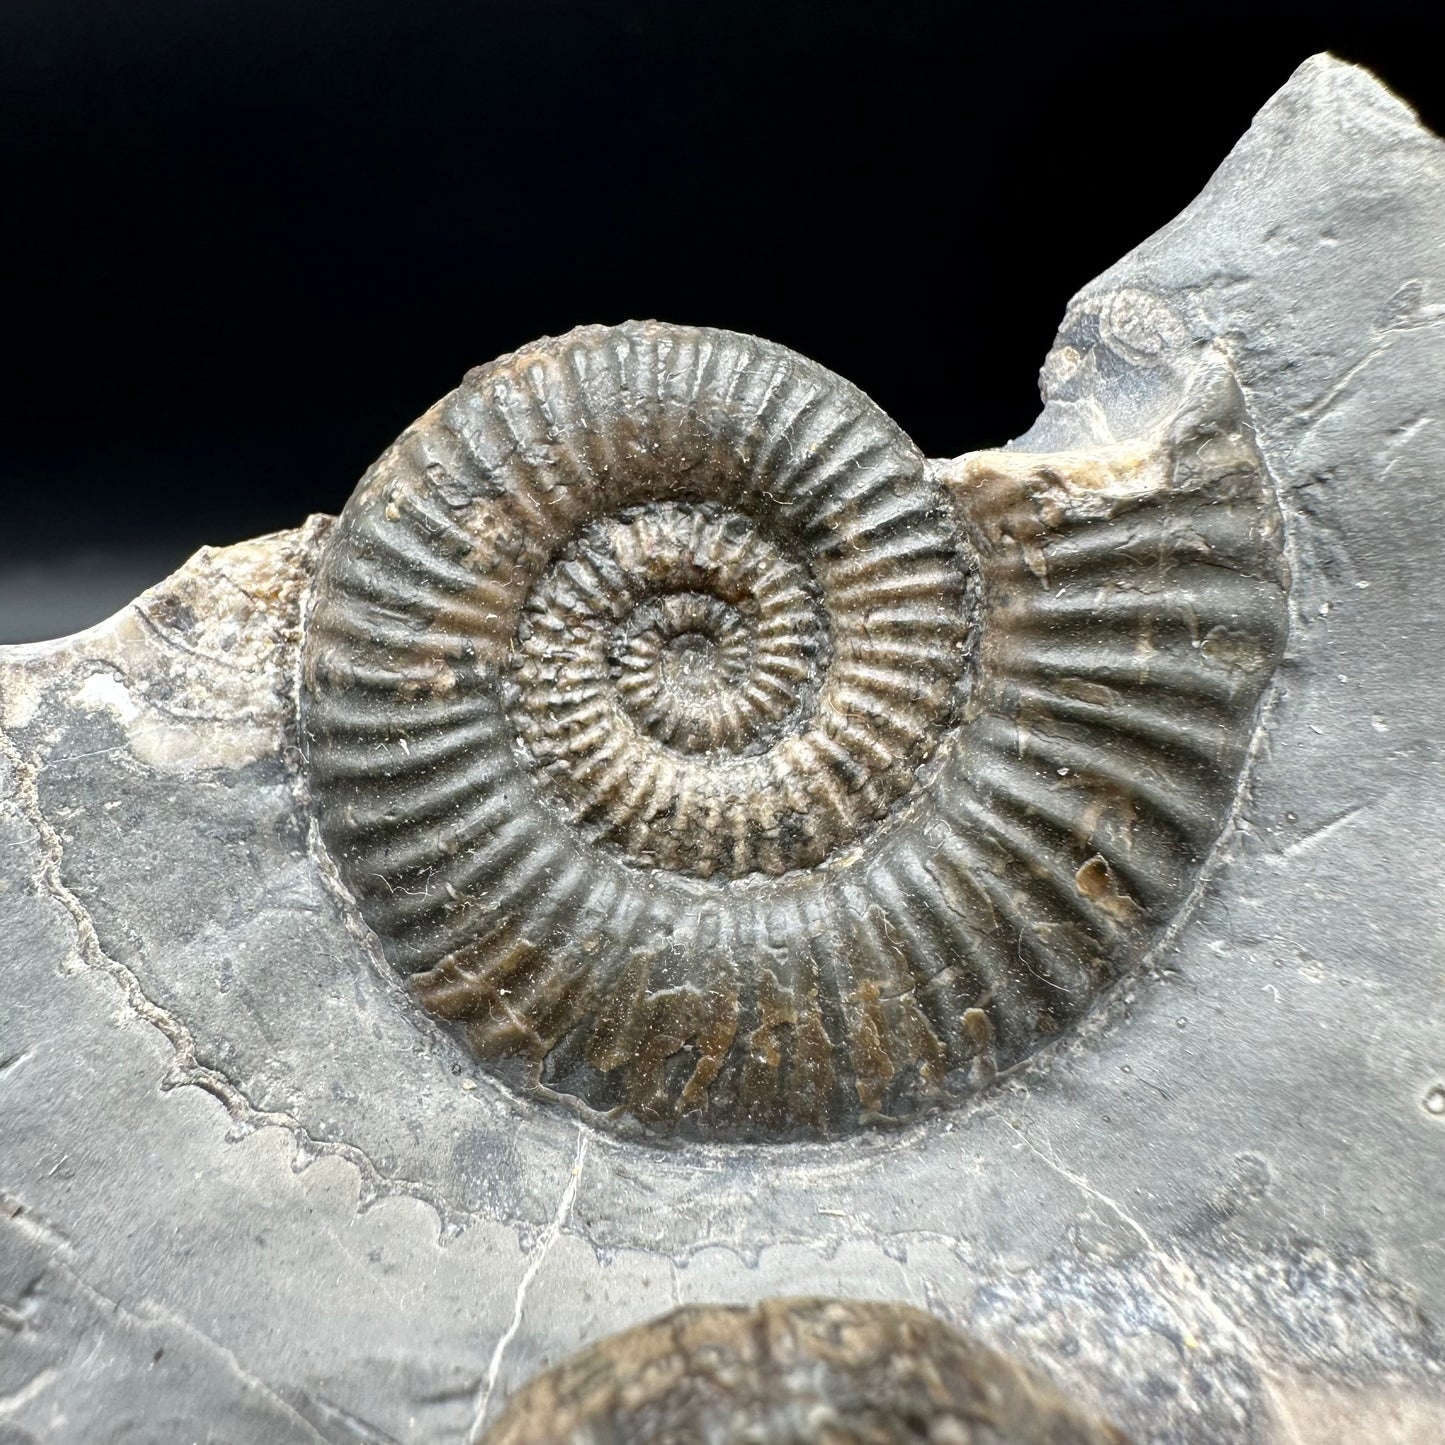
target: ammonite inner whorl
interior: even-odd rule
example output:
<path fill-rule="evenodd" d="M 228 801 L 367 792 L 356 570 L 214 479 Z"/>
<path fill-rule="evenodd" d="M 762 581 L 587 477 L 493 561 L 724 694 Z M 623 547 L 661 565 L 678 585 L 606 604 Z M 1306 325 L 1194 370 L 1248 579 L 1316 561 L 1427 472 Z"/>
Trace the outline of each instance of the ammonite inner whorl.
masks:
<path fill-rule="evenodd" d="M 606 1339 L 538 1376 L 514 1396 L 484 1440 L 491 1445 L 671 1445 L 675 1442 L 748 1445 L 1128 1445 L 1122 1433 L 1066 1400 L 1033 1373 L 914 1307 L 882 1302 L 800 1299 L 770 1300 L 754 1307 L 689 1307 Z"/>
<path fill-rule="evenodd" d="M 783 347 L 722 331 L 633 323 L 543 341 L 479 369 L 407 431 L 362 481 L 327 542 L 308 627 L 302 709 L 311 788 L 323 840 L 363 914 L 419 998 L 510 1081 L 579 1103 L 600 1117 L 721 1139 L 826 1135 L 913 1115 L 976 1087 L 1079 1016 L 1115 974 L 1140 957 L 1185 896 L 1229 812 L 1262 690 L 1279 655 L 1284 616 L 1277 519 L 1236 400 L 1217 387 L 1152 445 L 1105 459 L 980 456 L 935 469 L 858 389 Z"/>

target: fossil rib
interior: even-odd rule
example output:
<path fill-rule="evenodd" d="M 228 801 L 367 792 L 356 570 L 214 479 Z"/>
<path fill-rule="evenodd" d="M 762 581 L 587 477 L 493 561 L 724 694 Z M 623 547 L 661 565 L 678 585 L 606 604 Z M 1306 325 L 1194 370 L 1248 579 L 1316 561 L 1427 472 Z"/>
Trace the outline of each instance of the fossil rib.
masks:
<path fill-rule="evenodd" d="M 1123 1434 L 1072 1405 L 1020 1365 L 966 1337 L 925 1312 L 900 1304 L 839 1300 L 768 1300 L 754 1307 L 690 1307 L 601 1341 L 530 1381 L 513 1399 L 484 1439 L 485 1445 L 624 1445 L 662 1445 L 662 1441 L 753 1442 L 760 1445 L 904 1445 L 909 1441 L 956 1445 L 1127 1445 Z"/>
<path fill-rule="evenodd" d="M 398 440 L 362 481 L 325 548 L 307 638 L 303 724 L 320 831 L 360 909 L 419 998 L 510 1081 L 579 1103 L 600 1117 L 721 1139 L 826 1135 L 911 1116 L 973 1090 L 1082 1015 L 1109 981 L 1140 958 L 1187 895 L 1228 813 L 1286 625 L 1279 522 L 1228 368 L 1210 363 L 1158 434 L 1100 453 L 1049 458 L 987 452 L 936 467 L 856 388 L 782 347 L 721 331 L 633 323 L 581 329 L 479 368 Z"/>

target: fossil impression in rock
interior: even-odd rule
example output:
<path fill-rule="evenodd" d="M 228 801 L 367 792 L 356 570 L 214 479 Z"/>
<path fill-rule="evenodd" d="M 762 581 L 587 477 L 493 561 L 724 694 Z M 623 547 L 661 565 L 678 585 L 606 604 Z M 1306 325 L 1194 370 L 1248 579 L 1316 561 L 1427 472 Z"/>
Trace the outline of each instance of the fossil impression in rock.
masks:
<path fill-rule="evenodd" d="M 485 1445 L 640 1445 L 676 1441 L 744 1441 L 765 1445 L 891 1445 L 925 1441 L 945 1445 L 1128 1445 L 1122 1433 L 1070 1404 L 1031 1372 L 910 1305 L 864 1301 L 798 1299 L 765 1301 L 754 1307 L 690 1307 L 601 1341 L 538 1377 L 516 1394 L 485 1439 Z"/>
<path fill-rule="evenodd" d="M 981 453 L 932 464 L 860 390 L 783 347 L 724 331 L 632 322 L 542 341 L 478 369 L 408 430 L 365 476 L 326 543 L 307 630 L 302 705 L 311 794 L 324 843 L 360 910 L 416 996 L 504 1078 L 618 1125 L 736 1140 L 832 1135 L 913 1116 L 974 1092 L 1077 1021 L 1115 978 L 1137 966 L 1187 900 L 1229 816 L 1287 624 L 1280 519 L 1227 360 L 1211 352 L 1144 436 L 1090 453 Z"/>

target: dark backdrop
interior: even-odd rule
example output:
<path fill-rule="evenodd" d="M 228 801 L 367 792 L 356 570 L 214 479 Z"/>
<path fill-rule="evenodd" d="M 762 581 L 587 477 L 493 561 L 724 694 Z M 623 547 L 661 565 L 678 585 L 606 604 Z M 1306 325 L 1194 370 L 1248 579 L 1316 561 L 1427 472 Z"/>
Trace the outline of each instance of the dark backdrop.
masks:
<path fill-rule="evenodd" d="M 651 316 L 755 331 L 807 353 L 862 385 L 934 456 L 1005 441 L 1034 418 L 1037 370 L 1070 294 L 1186 205 L 1268 97 L 1307 54 L 1326 48 L 1372 67 L 1440 129 L 1445 123 L 1445 79 L 1425 25 L 1436 5 L 1204 4 L 847 3 L 843 0 L 109 0 L 4 0 L 0 5 L 0 572 L 102 548 L 166 559 L 337 509 L 372 457 L 470 365 L 580 322 Z"/>

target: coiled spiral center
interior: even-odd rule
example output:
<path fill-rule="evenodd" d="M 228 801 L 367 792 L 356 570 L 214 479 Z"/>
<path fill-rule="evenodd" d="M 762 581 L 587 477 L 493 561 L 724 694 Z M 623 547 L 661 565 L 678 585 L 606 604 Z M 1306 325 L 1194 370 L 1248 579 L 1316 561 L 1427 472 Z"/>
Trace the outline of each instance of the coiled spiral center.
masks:
<path fill-rule="evenodd" d="M 903 783 L 902 777 L 867 794 L 855 785 L 869 777 L 868 757 L 842 720 L 818 715 L 832 660 L 831 633 L 821 592 L 809 568 L 787 557 L 742 513 L 716 504 L 661 503 L 629 509 L 586 527 L 541 578 L 525 604 L 510 664 L 509 713 L 530 759 L 552 785 L 572 824 L 619 848 L 631 862 L 706 876 L 778 873 L 815 864 L 852 835 Z M 851 760 L 851 779 L 839 772 Z"/>

